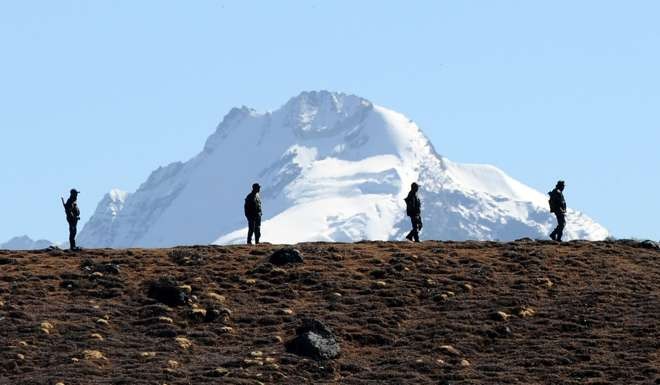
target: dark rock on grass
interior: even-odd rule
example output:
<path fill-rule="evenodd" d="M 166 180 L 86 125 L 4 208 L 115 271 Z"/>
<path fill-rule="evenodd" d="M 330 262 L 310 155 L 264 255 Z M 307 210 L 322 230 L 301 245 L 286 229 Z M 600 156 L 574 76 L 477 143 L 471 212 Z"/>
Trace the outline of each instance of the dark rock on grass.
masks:
<path fill-rule="evenodd" d="M 318 360 L 326 360 L 338 357 L 341 351 L 339 344 L 334 334 L 330 328 L 320 321 L 309 319 L 302 319 L 302 325 L 296 330 L 297 336 L 286 344 L 286 347 L 289 352 L 299 355 L 312 358 Z"/>
<path fill-rule="evenodd" d="M 183 305 L 189 302 L 189 297 L 185 290 L 181 288 L 173 278 L 169 277 L 162 277 L 157 280 L 149 283 L 147 296 L 169 306 L 178 306 Z"/>
<path fill-rule="evenodd" d="M 0 259 L 0 265 L 17 264 L 17 260 L 14 258 L 9 258 L 3 257 L 1 258 Z"/>
<path fill-rule="evenodd" d="M 83 271 L 90 273 L 99 272 L 105 274 L 117 275 L 121 272 L 118 264 L 112 263 L 97 263 L 90 259 L 86 259 L 81 262 L 80 267 Z"/>
<path fill-rule="evenodd" d="M 301 253 L 297 249 L 291 248 L 286 248 L 275 251 L 269 258 L 268 261 L 272 264 L 278 266 L 289 264 L 298 263 L 303 263 L 304 261 Z"/>

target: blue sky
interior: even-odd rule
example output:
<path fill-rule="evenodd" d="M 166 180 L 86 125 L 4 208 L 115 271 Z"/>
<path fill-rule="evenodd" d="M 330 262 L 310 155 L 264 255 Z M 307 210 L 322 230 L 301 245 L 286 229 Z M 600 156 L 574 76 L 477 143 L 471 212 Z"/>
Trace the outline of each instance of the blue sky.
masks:
<path fill-rule="evenodd" d="M 660 1 L 407 1 L 132 1 L 28 1 L 0 2 L 0 181 L 0 242 L 20 234 L 57 241 L 66 240 L 66 223 L 59 199 L 73 186 L 81 190 L 80 205 L 86 221 L 105 192 L 115 187 L 134 191 L 155 167 L 194 156 L 225 113 L 233 106 L 247 105 L 260 110 L 274 110 L 302 91 L 324 89 L 353 93 L 410 116 L 426 132 L 440 153 L 455 161 L 492 164 L 542 192 L 548 191 L 560 177 L 567 181 L 567 204 L 587 213 L 618 237 L 659 238 L 660 139 Z"/>

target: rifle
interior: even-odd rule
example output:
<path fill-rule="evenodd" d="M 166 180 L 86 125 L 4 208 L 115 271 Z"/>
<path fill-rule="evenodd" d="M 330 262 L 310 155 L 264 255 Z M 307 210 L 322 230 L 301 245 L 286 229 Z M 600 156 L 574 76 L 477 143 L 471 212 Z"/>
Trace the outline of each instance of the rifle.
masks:
<path fill-rule="evenodd" d="M 69 216 L 65 201 L 64 200 L 62 196 L 61 199 L 65 212 L 65 213 L 68 219 Z"/>

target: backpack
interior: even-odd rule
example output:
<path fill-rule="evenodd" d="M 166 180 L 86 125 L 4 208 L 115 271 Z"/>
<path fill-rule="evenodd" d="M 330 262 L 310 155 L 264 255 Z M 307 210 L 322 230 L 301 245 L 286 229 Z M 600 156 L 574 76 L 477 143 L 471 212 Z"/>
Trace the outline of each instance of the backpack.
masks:
<path fill-rule="evenodd" d="M 550 199 L 548 201 L 550 212 L 553 213 L 557 210 L 556 203 L 555 190 L 548 192 L 548 194 L 550 197 Z"/>

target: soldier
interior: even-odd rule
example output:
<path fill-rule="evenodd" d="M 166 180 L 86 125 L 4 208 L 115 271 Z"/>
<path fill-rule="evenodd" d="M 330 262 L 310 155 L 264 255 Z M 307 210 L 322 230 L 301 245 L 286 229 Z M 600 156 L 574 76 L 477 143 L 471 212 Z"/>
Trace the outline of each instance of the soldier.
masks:
<path fill-rule="evenodd" d="M 564 228 L 566 223 L 565 219 L 566 209 L 566 203 L 563 195 L 563 191 L 565 186 L 565 182 L 561 180 L 557 182 L 555 189 L 554 189 L 548 193 L 550 197 L 549 202 L 551 212 L 554 213 L 557 219 L 557 226 L 554 230 L 550 235 L 550 238 L 556 241 L 561 242 Z"/>
<path fill-rule="evenodd" d="M 69 225 L 69 236 L 70 250 L 80 250 L 80 248 L 76 246 L 75 239 L 77 232 L 77 224 L 80 219 L 80 211 L 77 204 L 77 197 L 80 192 L 75 189 L 70 189 L 70 196 L 66 202 L 62 199 L 66 215 L 67 221 Z"/>
<path fill-rule="evenodd" d="M 406 205 L 406 211 L 411 220 L 412 225 L 412 229 L 406 237 L 410 241 L 419 242 L 419 232 L 422 228 L 421 211 L 421 202 L 417 194 L 419 187 L 417 183 L 411 183 L 411 189 L 408 195 L 405 199 Z"/>
<path fill-rule="evenodd" d="M 252 191 L 245 197 L 244 209 L 245 215 L 248 221 L 248 227 L 247 244 L 252 244 L 252 235 L 254 234 L 256 244 L 259 244 L 260 236 L 261 235 L 260 231 L 262 211 L 260 195 L 259 196 L 260 186 L 257 182 L 252 185 Z"/>

